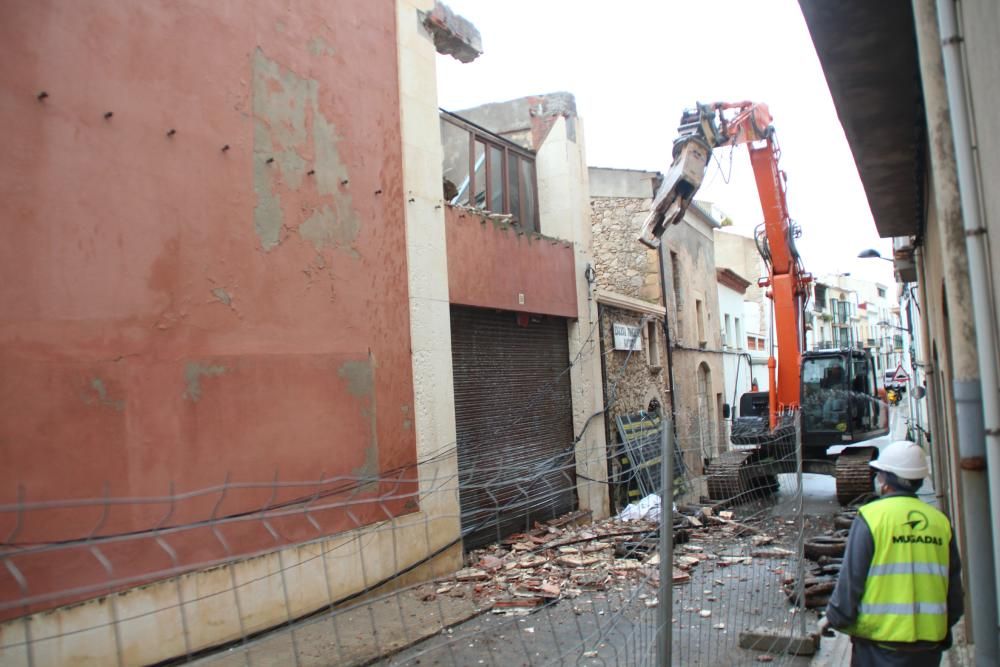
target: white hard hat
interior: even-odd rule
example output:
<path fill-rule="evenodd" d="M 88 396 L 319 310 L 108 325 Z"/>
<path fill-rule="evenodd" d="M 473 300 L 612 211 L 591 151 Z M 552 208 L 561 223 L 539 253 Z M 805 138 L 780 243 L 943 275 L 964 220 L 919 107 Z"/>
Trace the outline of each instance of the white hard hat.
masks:
<path fill-rule="evenodd" d="M 871 461 L 869 465 L 874 469 L 893 473 L 902 479 L 918 481 L 928 476 L 929 472 L 924 451 L 921 447 L 910 441 L 903 440 L 893 442 L 880 452 L 879 458 Z"/>

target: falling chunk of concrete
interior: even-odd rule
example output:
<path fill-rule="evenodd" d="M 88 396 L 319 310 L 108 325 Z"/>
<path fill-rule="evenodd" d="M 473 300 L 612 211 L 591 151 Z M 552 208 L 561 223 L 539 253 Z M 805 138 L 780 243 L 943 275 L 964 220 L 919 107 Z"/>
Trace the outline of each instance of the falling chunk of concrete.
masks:
<path fill-rule="evenodd" d="M 435 2 L 434 8 L 429 12 L 423 15 L 423 24 L 433 38 L 436 50 L 442 54 L 451 56 L 464 63 L 470 63 L 483 53 L 480 31 L 468 20 L 456 14 L 448 7 L 440 2 Z"/>

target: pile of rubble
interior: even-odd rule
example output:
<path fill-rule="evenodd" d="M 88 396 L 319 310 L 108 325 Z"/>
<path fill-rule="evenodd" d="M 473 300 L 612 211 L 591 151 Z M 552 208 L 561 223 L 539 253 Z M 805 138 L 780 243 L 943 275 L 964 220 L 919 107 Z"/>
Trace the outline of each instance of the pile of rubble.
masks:
<path fill-rule="evenodd" d="M 500 614 L 521 615 L 560 599 L 577 597 L 584 592 L 605 591 L 623 586 L 627 582 L 646 582 L 653 588 L 659 583 L 659 522 L 643 519 L 625 521 L 615 517 L 587 524 L 588 512 L 578 512 L 544 523 L 536 523 L 532 531 L 512 535 L 498 544 L 469 552 L 467 566 L 450 577 L 420 588 L 422 600 L 432 601 L 442 596 L 475 598 L 478 605 Z M 683 584 L 691 580 L 690 569 L 711 560 L 716 568 L 740 563 L 748 564 L 753 556 L 786 558 L 795 552 L 770 545 L 775 538 L 750 525 L 736 521 L 733 512 L 714 512 L 710 506 L 684 505 L 673 513 L 673 535 L 675 547 L 672 572 L 672 584 Z M 719 555 L 712 553 L 707 543 L 715 538 L 729 544 L 735 537 L 749 537 L 752 546 L 763 551 L 749 555 Z M 650 608 L 658 603 L 654 596 L 641 596 Z M 692 539 L 707 545 L 691 544 Z"/>
<path fill-rule="evenodd" d="M 532 531 L 513 535 L 493 546 L 472 551 L 467 558 L 469 565 L 445 580 L 437 582 L 432 590 L 425 586 L 422 599 L 429 601 L 440 595 L 460 597 L 475 596 L 482 607 L 491 607 L 495 613 L 522 614 L 559 599 L 576 597 L 585 591 L 604 591 L 623 582 L 657 578 L 655 551 L 658 538 L 658 525 L 650 521 L 625 522 L 612 519 L 581 525 L 590 513 L 578 512 L 546 523 L 537 523 Z"/>
<path fill-rule="evenodd" d="M 835 528 L 804 541 L 804 556 L 815 563 L 806 571 L 804 580 L 801 587 L 794 576 L 786 577 L 783 582 L 783 588 L 789 600 L 794 604 L 799 604 L 800 592 L 806 608 L 821 608 L 826 606 L 834 589 L 841 567 L 850 526 L 857 514 L 856 508 L 839 513 L 834 519 Z"/>

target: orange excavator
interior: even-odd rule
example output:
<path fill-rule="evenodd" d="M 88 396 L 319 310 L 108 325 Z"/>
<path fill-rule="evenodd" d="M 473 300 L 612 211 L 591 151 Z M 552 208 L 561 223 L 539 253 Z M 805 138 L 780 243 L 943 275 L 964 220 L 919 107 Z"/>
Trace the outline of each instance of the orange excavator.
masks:
<path fill-rule="evenodd" d="M 876 447 L 856 444 L 888 433 L 888 409 L 879 399 L 876 371 L 869 351 L 854 347 L 805 352 L 806 309 L 813 277 L 804 270 L 795 243 L 802 230 L 789 216 L 786 199 L 786 176 L 779 166 L 780 150 L 766 104 L 747 102 L 702 104 L 684 111 L 673 148 L 674 160 L 657 194 L 639 240 L 654 250 L 668 227 L 681 221 L 703 181 L 714 148 L 747 145 L 765 221 L 755 231 L 755 242 L 769 273 L 757 281 L 772 300 L 777 353 L 768 359 L 768 391 L 744 393 L 732 417 L 731 441 L 740 448 L 725 452 L 706 467 L 709 497 L 722 500 L 752 493 L 769 493 L 777 489 L 777 474 L 796 471 L 796 418 L 800 418 L 803 471 L 836 476 L 838 500 L 845 505 L 872 491 L 872 477 L 868 462 L 879 455 Z"/>

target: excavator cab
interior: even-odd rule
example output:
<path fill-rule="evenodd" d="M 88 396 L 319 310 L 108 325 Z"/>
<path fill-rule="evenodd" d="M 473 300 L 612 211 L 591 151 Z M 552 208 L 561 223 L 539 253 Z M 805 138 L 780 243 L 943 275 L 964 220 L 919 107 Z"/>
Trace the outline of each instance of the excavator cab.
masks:
<path fill-rule="evenodd" d="M 841 504 L 850 504 L 872 492 L 872 471 L 868 464 L 877 454 L 877 448 L 863 442 L 888 433 L 888 406 L 880 400 L 872 358 L 869 352 L 858 349 L 832 349 L 803 353 L 801 360 L 801 426 L 802 464 L 804 472 L 832 475 L 836 478 L 837 497 Z M 796 471 L 794 419 L 786 415 L 777 429 L 769 429 L 769 392 L 746 392 L 741 398 L 739 416 L 733 419 L 731 441 L 740 449 L 725 452 L 706 469 L 709 498 L 728 499 L 748 492 L 768 494 L 776 488 L 776 475 Z"/>
<path fill-rule="evenodd" d="M 870 353 L 856 349 L 842 349 L 807 352 L 803 354 L 801 372 L 802 438 L 803 448 L 825 448 L 831 445 L 842 445 L 865 441 L 888 433 L 888 409 L 879 399 L 877 378 Z"/>

